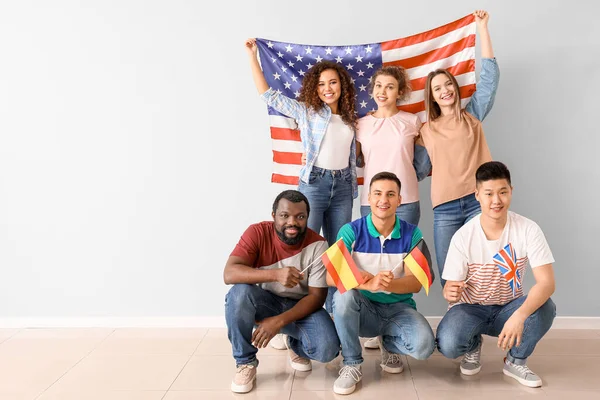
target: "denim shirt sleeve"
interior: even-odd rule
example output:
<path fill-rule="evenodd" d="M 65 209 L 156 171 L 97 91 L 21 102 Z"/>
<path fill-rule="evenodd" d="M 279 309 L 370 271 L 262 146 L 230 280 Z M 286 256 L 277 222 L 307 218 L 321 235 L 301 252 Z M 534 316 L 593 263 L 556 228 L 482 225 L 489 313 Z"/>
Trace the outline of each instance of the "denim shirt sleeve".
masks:
<path fill-rule="evenodd" d="M 428 176 L 432 169 L 431 162 L 429 156 L 425 147 L 420 145 L 415 144 L 414 153 L 413 164 L 416 174 L 417 178 L 419 182 L 423 180 Z"/>
<path fill-rule="evenodd" d="M 496 93 L 498 88 L 500 73 L 497 62 L 495 58 L 482 58 L 482 65 L 480 75 L 480 79 L 477 84 L 477 88 L 466 108 L 465 110 L 482 122 L 491 110 L 494 103 Z"/>
<path fill-rule="evenodd" d="M 261 95 L 261 99 L 269 106 L 281 113 L 291 118 L 294 118 L 298 123 L 300 125 L 306 121 L 307 110 L 305 105 L 278 92 L 270 88 L 266 92 Z"/>

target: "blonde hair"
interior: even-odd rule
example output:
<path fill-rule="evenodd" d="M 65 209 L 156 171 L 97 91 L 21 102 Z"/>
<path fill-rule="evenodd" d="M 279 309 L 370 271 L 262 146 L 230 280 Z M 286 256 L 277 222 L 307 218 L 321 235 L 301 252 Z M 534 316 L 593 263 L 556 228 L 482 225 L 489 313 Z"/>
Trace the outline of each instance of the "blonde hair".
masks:
<path fill-rule="evenodd" d="M 452 83 L 454 85 L 456 98 L 454 105 L 454 116 L 460 121 L 462 120 L 460 88 L 456 79 L 451 73 L 444 69 L 437 69 L 428 74 L 425 87 L 425 107 L 427 115 L 427 121 L 432 122 L 441 116 L 441 110 L 439 105 L 435 101 L 433 95 L 431 84 L 433 78 L 443 73 Z"/>

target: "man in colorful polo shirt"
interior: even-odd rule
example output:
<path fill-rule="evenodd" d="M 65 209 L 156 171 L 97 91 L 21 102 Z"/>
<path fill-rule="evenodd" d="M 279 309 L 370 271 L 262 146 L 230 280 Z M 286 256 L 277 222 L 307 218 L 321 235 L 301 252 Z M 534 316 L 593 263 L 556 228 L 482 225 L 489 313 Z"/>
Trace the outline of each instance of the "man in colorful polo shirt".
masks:
<path fill-rule="evenodd" d="M 488 162 L 481 165 L 476 172 L 476 198 L 480 202 L 482 212 L 460 228 L 452 238 L 444 267 L 443 278 L 447 281 L 442 293 L 450 305 L 437 330 L 438 349 L 445 356 L 452 359 L 464 355 L 460 365 L 460 372 L 465 375 L 476 375 L 481 369 L 482 334 L 498 337 L 498 347 L 508 351 L 504 363 L 503 372 L 525 386 L 540 387 L 543 381 L 527 367 L 526 362 L 539 341 L 551 327 L 557 310 L 550 297 L 556 288 L 552 264 L 554 259 L 543 233 L 536 223 L 509 210 L 512 194 L 510 173 L 506 166 L 499 162 Z M 524 297 L 522 284 L 527 264 L 531 266 L 536 283 Z"/>
<path fill-rule="evenodd" d="M 285 333 L 291 366 L 298 371 L 311 371 L 311 359 L 328 363 L 338 355 L 340 344 L 332 320 L 323 307 L 327 293 L 326 274 L 320 255 L 329 247 L 324 238 L 306 227 L 310 209 L 307 198 L 299 191 L 287 190 L 278 195 L 273 203 L 272 220 L 251 225 L 244 233 L 227 261 L 224 272 L 224 283 L 233 285 L 226 297 L 225 312 L 229 339 L 232 345 L 237 371 L 231 385 L 231 391 L 238 393 L 247 393 L 253 388 L 258 362 L 256 355 L 258 348 L 264 348 L 274 336 L 280 332 Z"/>
<path fill-rule="evenodd" d="M 427 359 L 434 350 L 434 335 L 428 322 L 417 310 L 412 294 L 419 292 L 422 286 L 414 275 L 403 264 L 403 258 L 423 236 L 418 227 L 401 220 L 396 215 L 396 210 L 401 204 L 400 188 L 401 184 L 395 173 L 381 172 L 372 177 L 369 188 L 370 214 L 343 226 L 338 235 L 344 242 L 367 282 L 342 294 L 336 291 L 333 301 L 333 312 L 336 329 L 342 346 L 343 366 L 333 388 L 336 394 L 349 394 L 355 391 L 356 385 L 362 378 L 362 349 L 359 337 L 379 337 L 382 358 L 381 366 L 385 372 L 398 373 L 403 372 L 403 364 L 400 355 L 409 355 L 417 359 Z M 328 273 L 327 284 L 334 286 L 332 278 Z"/>

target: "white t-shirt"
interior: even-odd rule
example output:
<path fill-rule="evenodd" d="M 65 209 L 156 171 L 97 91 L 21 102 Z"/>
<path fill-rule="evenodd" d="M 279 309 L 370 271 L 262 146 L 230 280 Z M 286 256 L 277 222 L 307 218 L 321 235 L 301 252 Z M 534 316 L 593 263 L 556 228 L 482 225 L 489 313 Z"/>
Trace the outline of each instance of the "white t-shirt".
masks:
<path fill-rule="evenodd" d="M 506 225 L 499 240 L 488 240 L 481 226 L 480 214 L 473 218 L 457 231 L 451 240 L 442 276 L 444 280 L 463 281 L 469 279 L 460 299 L 456 304 L 463 303 L 487 305 L 503 305 L 523 295 L 522 283 L 524 278 L 525 267 L 528 263 L 533 268 L 543 265 L 554 263 L 554 259 L 544 235 L 536 223 L 509 210 Z M 502 272 L 503 268 L 506 273 L 506 278 Z"/>
<path fill-rule="evenodd" d="M 317 157 L 315 162 L 315 166 L 325 169 L 336 170 L 347 168 L 349 165 L 349 161 L 352 141 L 354 137 L 354 132 L 349 126 L 344 123 L 341 116 L 336 114 L 332 114 L 323 139 L 321 143 Z"/>

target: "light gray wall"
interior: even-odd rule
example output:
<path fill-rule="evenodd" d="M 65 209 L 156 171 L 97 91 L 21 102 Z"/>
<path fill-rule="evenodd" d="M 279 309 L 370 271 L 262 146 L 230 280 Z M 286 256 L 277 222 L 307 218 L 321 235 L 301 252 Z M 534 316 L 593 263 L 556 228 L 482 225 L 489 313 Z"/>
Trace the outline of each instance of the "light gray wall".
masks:
<path fill-rule="evenodd" d="M 480 6 L 491 13 L 490 28 L 502 76 L 495 107 L 483 125 L 494 157 L 507 163 L 515 176 L 513 210 L 536 220 L 544 231 L 555 255 L 558 315 L 566 316 L 600 316 L 600 304 L 595 295 L 600 273 L 597 257 L 600 171 L 595 158 L 598 149 L 597 114 L 599 88 L 597 5 L 592 2 L 452 1 L 371 2 L 366 10 L 359 1 L 304 1 L 295 7 L 279 0 L 211 2 L 211 12 L 198 1 L 1 1 L 0 5 L 0 317 L 155 316 L 221 316 L 227 287 L 221 282 L 224 262 L 244 229 L 253 222 L 269 218 L 272 199 L 284 187 L 270 183 L 271 153 L 267 113 L 252 84 L 243 42 L 248 37 L 262 37 L 291 42 L 342 45 L 394 39 L 427 30 L 462 17 Z M 430 296 L 417 295 L 418 308 L 426 315 L 443 315 L 445 305 L 437 282 Z M 421 185 L 423 232 L 433 248 L 428 181 Z"/>

